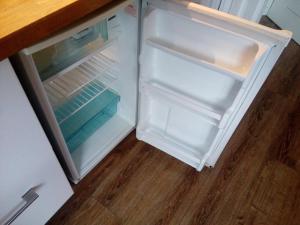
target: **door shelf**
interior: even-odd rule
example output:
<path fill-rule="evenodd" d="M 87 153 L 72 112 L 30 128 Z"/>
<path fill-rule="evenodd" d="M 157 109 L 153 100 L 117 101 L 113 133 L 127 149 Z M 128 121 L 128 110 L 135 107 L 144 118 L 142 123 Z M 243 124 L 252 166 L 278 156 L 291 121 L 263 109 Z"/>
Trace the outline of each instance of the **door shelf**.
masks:
<path fill-rule="evenodd" d="M 143 33 L 143 41 L 142 52 L 146 45 L 162 50 L 181 58 L 198 64 L 209 69 L 220 72 L 220 75 L 224 75 L 231 76 L 238 80 L 242 81 L 248 77 L 256 67 L 257 64 L 268 48 L 260 42 L 243 35 L 231 31 L 218 26 L 213 25 L 192 17 L 191 15 L 186 17 L 169 11 L 159 9 L 154 7 L 148 13 L 144 20 Z"/>
<path fill-rule="evenodd" d="M 152 143 L 155 139 L 154 136 L 158 138 L 162 144 L 160 144 L 166 146 L 168 145 L 172 151 L 179 152 L 184 155 L 188 155 L 198 159 L 203 157 L 209 150 L 217 134 L 220 129 L 211 120 L 207 119 L 197 111 L 187 106 L 187 104 L 182 104 L 173 100 L 168 98 L 165 94 L 162 94 L 157 91 L 152 90 L 147 94 L 147 87 L 144 92 L 142 88 L 141 95 L 140 117 L 137 130 L 141 135 L 140 139 L 144 140 L 145 135 L 153 138 L 153 141 L 148 143 Z M 178 98 L 176 95 L 174 99 Z"/>
<path fill-rule="evenodd" d="M 200 65 L 175 56 L 159 49 L 147 46 L 143 50 L 140 60 L 141 64 L 141 71 L 140 69 L 141 78 L 147 82 L 150 81 L 155 81 L 165 85 L 171 89 L 184 95 L 192 97 L 205 105 L 210 105 L 216 111 L 222 113 L 231 107 L 235 99 L 235 97 L 241 89 L 243 82 L 240 81 L 229 76 L 223 75 L 218 72 L 209 69 Z"/>
<path fill-rule="evenodd" d="M 148 45 L 152 47 L 156 48 L 169 54 L 171 54 L 184 60 L 195 63 L 201 66 L 203 66 L 209 69 L 219 72 L 220 76 L 225 75 L 227 75 L 235 79 L 240 81 L 244 81 L 248 75 L 248 73 L 246 74 L 239 73 L 231 69 L 224 67 L 220 65 L 214 64 L 212 60 L 207 59 L 207 61 L 205 60 L 205 56 L 202 55 L 196 52 L 193 52 L 189 50 L 182 47 L 177 46 L 173 44 L 158 38 L 149 38 L 144 42 Z"/>
<path fill-rule="evenodd" d="M 179 105 L 189 109 L 198 113 L 202 116 L 203 120 L 213 125 L 218 126 L 223 117 L 223 115 L 226 113 L 217 109 L 211 105 L 204 103 L 199 100 L 181 93 L 181 92 L 158 82 L 153 81 L 151 82 L 144 82 L 146 83 L 141 82 L 142 86 L 141 91 L 151 96 L 156 97 L 162 101 L 166 100 L 168 104 Z"/>

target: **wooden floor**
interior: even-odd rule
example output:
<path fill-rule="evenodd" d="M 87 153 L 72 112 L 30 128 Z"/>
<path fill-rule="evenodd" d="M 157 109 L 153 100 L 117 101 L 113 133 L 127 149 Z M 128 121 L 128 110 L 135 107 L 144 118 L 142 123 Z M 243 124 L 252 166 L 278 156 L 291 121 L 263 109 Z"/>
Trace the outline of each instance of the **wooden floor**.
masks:
<path fill-rule="evenodd" d="M 291 225 L 300 224 L 300 47 L 292 41 L 285 51 L 232 138 L 214 169 L 205 168 L 200 174 L 192 168 L 148 145 L 135 139 L 135 132 L 121 143 L 106 159 L 75 187 L 75 194 L 53 218 L 47 225 L 157 225 L 161 224 L 186 225 Z M 266 17 L 262 23 L 270 24 Z"/>

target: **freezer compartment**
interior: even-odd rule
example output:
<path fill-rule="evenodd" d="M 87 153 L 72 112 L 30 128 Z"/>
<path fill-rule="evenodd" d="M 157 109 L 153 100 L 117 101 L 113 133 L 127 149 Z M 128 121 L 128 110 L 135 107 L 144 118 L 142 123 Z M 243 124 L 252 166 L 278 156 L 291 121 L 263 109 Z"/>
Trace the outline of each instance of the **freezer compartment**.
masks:
<path fill-rule="evenodd" d="M 108 25 L 106 19 L 93 26 L 91 26 L 79 32 L 74 34 L 70 37 L 64 40 L 58 42 L 33 54 L 32 56 L 34 60 L 42 81 L 43 81 L 56 74 L 60 71 L 68 67 L 74 63 L 89 55 L 93 52 L 104 46 L 109 41 L 108 32 Z"/>
<path fill-rule="evenodd" d="M 209 69 L 217 71 L 224 75 L 232 76 L 236 79 L 243 80 L 248 76 L 255 67 L 259 60 L 266 51 L 266 47 L 262 44 L 245 36 L 234 33 L 196 19 L 192 17 L 185 17 L 170 11 L 153 8 L 148 11 L 144 20 L 143 41 L 143 45 L 149 45 L 167 52 L 185 60 L 191 61 Z"/>
<path fill-rule="evenodd" d="M 152 89 L 148 92 L 146 89 L 142 91 L 140 103 L 141 105 L 139 122 L 137 130 L 137 134 L 138 138 L 178 158 L 195 167 L 197 167 L 202 164 L 202 160 L 210 148 L 218 131 L 218 127 L 209 121 L 193 107 L 188 105 L 179 104 L 179 102 L 169 98 L 161 92 L 157 92 Z"/>
<path fill-rule="evenodd" d="M 143 81 L 148 82 L 154 81 L 162 84 L 177 92 L 181 93 L 200 102 L 210 108 L 223 114 L 232 104 L 243 83 L 229 76 L 225 76 L 216 71 L 208 69 L 188 60 L 183 60 L 170 53 L 151 46 L 144 46 L 141 58 L 141 77 Z"/>

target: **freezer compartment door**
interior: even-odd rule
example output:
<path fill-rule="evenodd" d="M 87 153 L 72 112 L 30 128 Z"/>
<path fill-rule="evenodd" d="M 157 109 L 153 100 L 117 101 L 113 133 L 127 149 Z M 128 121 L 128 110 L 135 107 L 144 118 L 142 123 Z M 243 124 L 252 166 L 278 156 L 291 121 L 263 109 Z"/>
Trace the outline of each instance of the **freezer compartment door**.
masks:
<path fill-rule="evenodd" d="M 214 162 L 207 163 L 212 154 L 220 155 L 215 151 L 224 137 L 232 136 L 228 131 L 233 122 L 241 107 L 249 96 L 250 90 L 263 84 L 256 81 L 266 78 L 280 54 L 291 38 L 291 33 L 287 31 L 277 31 L 249 21 L 208 8 L 192 2 L 172 0 L 150 0 L 144 15 L 142 26 L 140 65 L 140 78 L 139 119 L 137 129 L 137 137 L 200 170 L 205 164 L 211 166 Z M 252 96 L 258 93 L 251 91 Z"/>

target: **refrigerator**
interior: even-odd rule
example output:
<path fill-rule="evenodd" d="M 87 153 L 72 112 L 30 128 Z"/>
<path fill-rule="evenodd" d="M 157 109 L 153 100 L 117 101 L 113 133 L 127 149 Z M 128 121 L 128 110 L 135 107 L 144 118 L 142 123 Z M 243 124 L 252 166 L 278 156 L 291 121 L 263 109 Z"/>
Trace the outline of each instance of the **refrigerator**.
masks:
<path fill-rule="evenodd" d="M 18 57 L 21 62 L 28 89 L 36 103 L 36 108 L 54 148 L 71 180 L 76 184 L 130 133 L 135 129 L 137 138 L 151 145 L 200 171 L 206 166 L 213 167 L 248 108 L 271 71 L 278 58 L 290 40 L 292 35 L 289 31 L 272 29 L 189 1 L 169 0 L 156 0 L 140 1 L 124 0 L 101 14 L 91 16 L 49 38 L 19 52 Z"/>

